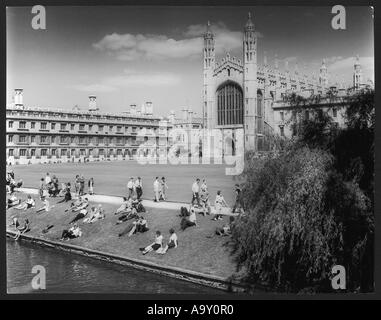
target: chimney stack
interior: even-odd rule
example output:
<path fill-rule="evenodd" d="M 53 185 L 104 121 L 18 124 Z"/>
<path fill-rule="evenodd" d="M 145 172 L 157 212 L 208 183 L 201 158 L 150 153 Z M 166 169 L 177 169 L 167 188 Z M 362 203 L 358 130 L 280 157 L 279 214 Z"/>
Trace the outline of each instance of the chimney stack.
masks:
<path fill-rule="evenodd" d="M 131 104 L 130 107 L 130 114 L 132 115 L 136 115 L 137 111 L 136 108 L 136 104 Z"/>
<path fill-rule="evenodd" d="M 148 101 L 147 100 L 145 107 L 145 111 L 147 115 L 153 115 L 153 106 L 152 102 Z"/>
<path fill-rule="evenodd" d="M 17 107 L 21 107 L 21 109 L 24 105 L 23 104 L 23 89 L 15 89 L 14 92 L 14 105 Z"/>
<path fill-rule="evenodd" d="M 90 96 L 89 97 L 89 111 L 95 111 L 100 110 L 97 108 L 96 97 L 97 96 L 92 95 Z"/>
<path fill-rule="evenodd" d="M 185 123 L 188 119 L 188 110 L 185 108 L 183 108 L 182 111 L 183 116 L 183 120 Z"/>

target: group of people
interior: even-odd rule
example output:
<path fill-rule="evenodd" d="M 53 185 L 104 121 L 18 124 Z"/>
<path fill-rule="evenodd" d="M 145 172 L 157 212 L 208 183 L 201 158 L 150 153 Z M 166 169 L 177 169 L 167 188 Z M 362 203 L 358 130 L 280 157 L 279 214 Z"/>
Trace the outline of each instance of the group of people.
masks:
<path fill-rule="evenodd" d="M 20 178 L 17 182 L 15 179 L 15 175 L 13 170 L 10 170 L 10 171 L 6 173 L 6 191 L 11 194 L 14 193 L 14 192 L 16 188 L 20 188 L 23 184 L 23 180 L 21 179 Z"/>
<path fill-rule="evenodd" d="M 160 231 L 156 231 L 154 242 L 145 247 L 140 248 L 140 252 L 141 250 L 143 255 L 144 255 L 152 251 L 154 251 L 159 254 L 164 254 L 170 249 L 179 247 L 178 246 L 178 238 L 173 228 L 172 227 L 169 231 L 169 236 L 168 240 L 164 245 L 163 238 L 163 237 Z"/>

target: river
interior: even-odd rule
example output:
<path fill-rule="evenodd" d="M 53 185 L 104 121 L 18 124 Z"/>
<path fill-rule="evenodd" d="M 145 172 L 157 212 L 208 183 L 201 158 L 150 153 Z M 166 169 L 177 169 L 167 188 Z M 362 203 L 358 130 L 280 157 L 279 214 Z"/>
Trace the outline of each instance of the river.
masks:
<path fill-rule="evenodd" d="M 223 291 L 143 271 L 137 270 L 132 268 L 55 250 L 50 248 L 42 248 L 36 245 L 23 241 L 15 241 L 8 238 L 6 242 L 7 262 L 7 285 L 8 293 L 112 293 L 149 294 L 224 294 Z M 33 277 L 37 275 L 32 273 L 32 268 L 36 265 L 44 266 L 46 273 L 46 290 L 34 290 L 31 284 Z"/>

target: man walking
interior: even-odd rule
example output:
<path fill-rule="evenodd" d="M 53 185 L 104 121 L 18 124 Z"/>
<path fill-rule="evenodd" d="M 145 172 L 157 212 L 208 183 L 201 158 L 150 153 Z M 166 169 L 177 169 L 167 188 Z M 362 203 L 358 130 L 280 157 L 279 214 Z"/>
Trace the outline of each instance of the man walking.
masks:
<path fill-rule="evenodd" d="M 160 184 L 159 179 L 160 178 L 156 177 L 154 183 L 153 182 L 154 194 L 154 198 L 155 196 L 154 200 L 155 202 L 159 202 L 160 200 L 160 194 L 159 196 L 160 190 Z"/>
<path fill-rule="evenodd" d="M 133 197 L 134 189 L 135 185 L 134 184 L 134 179 L 132 176 L 127 184 L 127 186 L 128 194 L 127 199 L 129 199 Z"/>
<path fill-rule="evenodd" d="M 142 181 L 141 177 L 138 177 L 136 181 L 135 182 L 135 186 L 137 195 L 137 199 L 140 200 L 143 193 L 142 186 Z"/>
<path fill-rule="evenodd" d="M 195 200 L 197 200 L 198 207 L 199 205 L 200 207 L 200 200 L 199 195 L 200 185 L 199 187 L 200 180 L 198 177 L 194 183 L 193 182 L 192 189 L 192 194 L 193 192 L 191 204 L 193 205 Z"/>

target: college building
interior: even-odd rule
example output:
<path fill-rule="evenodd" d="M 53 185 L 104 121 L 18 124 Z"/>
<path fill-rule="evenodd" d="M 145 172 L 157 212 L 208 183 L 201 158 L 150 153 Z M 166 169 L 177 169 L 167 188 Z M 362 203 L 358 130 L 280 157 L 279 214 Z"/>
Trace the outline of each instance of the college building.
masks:
<path fill-rule="evenodd" d="M 293 93 L 307 98 L 312 97 L 320 97 L 315 105 L 311 105 L 304 112 L 306 119 L 317 110 L 329 112 L 338 125 L 343 125 L 343 108 L 339 108 L 344 103 L 345 97 L 372 83 L 364 81 L 358 56 L 354 63 L 353 84 L 349 89 L 337 83 L 330 83 L 327 67 L 324 60 L 320 68 L 318 77 L 310 76 L 300 73 L 296 65 L 295 71 L 289 70 L 287 60 L 284 73 L 280 70 L 276 59 L 274 67 L 269 66 L 265 55 L 263 65 L 258 64 L 257 53 L 258 36 L 250 12 L 243 33 L 243 44 L 242 58 L 233 57 L 228 53 L 220 61 L 216 61 L 215 40 L 209 21 L 204 36 L 203 61 L 203 110 L 204 128 L 221 130 L 220 139 L 217 144 L 222 150 L 222 154 L 234 154 L 234 146 L 239 138 L 244 140 L 244 149 L 256 152 L 269 151 L 272 147 L 270 143 L 272 137 L 276 135 L 283 137 L 291 137 L 293 133 L 291 126 L 287 126 L 288 120 L 295 116 L 295 106 L 286 99 Z M 238 129 L 244 134 L 241 138 L 237 136 Z"/>
<path fill-rule="evenodd" d="M 139 111 L 136 105 L 131 105 L 129 112 L 118 114 L 100 112 L 96 104 L 96 96 L 89 96 L 89 108 L 85 110 L 76 107 L 71 110 L 63 110 L 26 107 L 23 103 L 23 89 L 15 89 L 14 102 L 6 108 L 6 127 L 7 135 L 6 148 L 7 164 L 17 164 L 50 163 L 111 160 L 125 160 L 132 159 L 140 155 L 149 156 L 157 156 L 168 151 L 169 146 L 168 135 L 171 126 L 166 119 L 153 116 L 153 109 L 152 102 L 146 102 Z"/>

